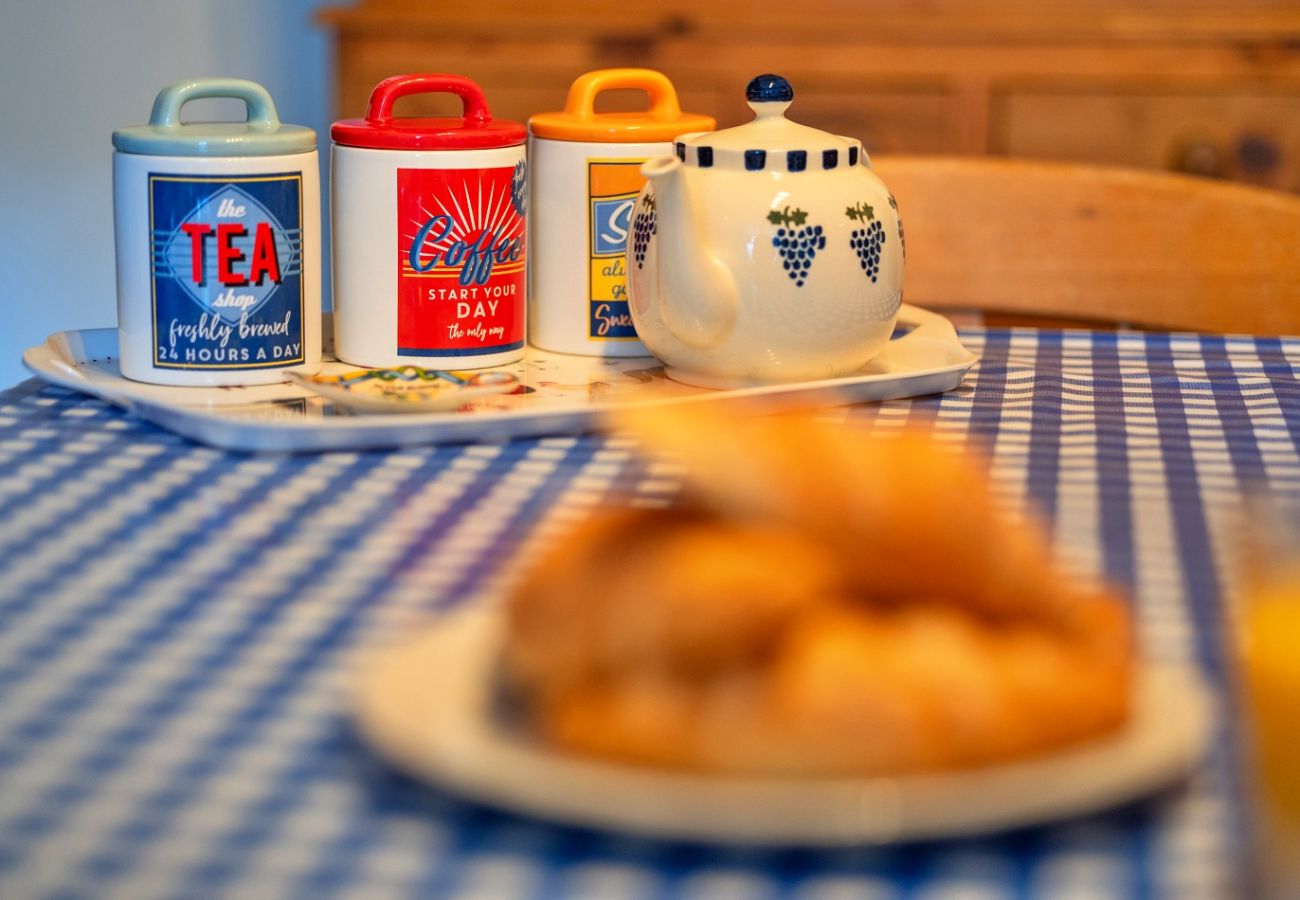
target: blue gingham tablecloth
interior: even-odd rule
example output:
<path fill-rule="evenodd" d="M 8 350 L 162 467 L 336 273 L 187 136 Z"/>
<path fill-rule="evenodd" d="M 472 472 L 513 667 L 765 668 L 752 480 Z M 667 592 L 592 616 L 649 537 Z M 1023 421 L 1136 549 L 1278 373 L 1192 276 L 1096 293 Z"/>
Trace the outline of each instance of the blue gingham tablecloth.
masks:
<path fill-rule="evenodd" d="M 725 849 L 559 827 L 467 803 L 394 773 L 358 742 L 346 713 L 349 668 L 359 649 L 509 578 L 514 566 L 573 518 L 621 493 L 667 498 L 677 488 L 671 463 L 641 460 L 626 441 L 595 435 L 496 444 L 313 455 L 246 455 L 197 446 L 92 399 L 32 381 L 0 395 L 0 897 L 305 897 L 868 898 L 1235 896 L 1242 819 L 1228 733 L 1199 772 L 1174 790 L 1102 815 L 972 840 L 830 851 Z M 993 449 L 993 473 L 1007 496 L 1045 511 L 1063 555 L 1132 589 L 1144 650 L 1156 658 L 1195 661 L 1221 684 L 1229 560 L 1243 488 L 1300 494 L 1300 340 L 972 329 L 962 336 L 983 362 L 948 395 L 827 412 L 891 429 L 919 414 L 936 416 L 946 435 L 974 437 Z"/>

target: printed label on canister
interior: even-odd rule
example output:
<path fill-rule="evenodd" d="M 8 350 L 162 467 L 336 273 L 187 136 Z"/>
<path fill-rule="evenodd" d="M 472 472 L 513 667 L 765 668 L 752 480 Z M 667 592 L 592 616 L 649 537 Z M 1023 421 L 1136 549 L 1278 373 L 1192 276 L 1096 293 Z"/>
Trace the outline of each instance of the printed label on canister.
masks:
<path fill-rule="evenodd" d="M 398 252 L 398 354 L 410 356 L 470 356 L 519 349 L 524 344 L 526 172 L 522 161 L 513 168 L 455 169 L 397 169 Z"/>
<path fill-rule="evenodd" d="M 160 368 L 229 370 L 293 366 L 304 361 L 303 321 L 304 291 L 302 272 L 302 175 L 297 172 L 250 176 L 190 175 L 149 173 L 154 365 Z"/>
<path fill-rule="evenodd" d="M 636 198 L 645 181 L 639 170 L 645 159 L 589 159 L 587 163 L 589 216 L 589 303 L 588 338 L 595 341 L 636 340 L 637 336 L 628 308 L 626 256 L 626 242 Z"/>

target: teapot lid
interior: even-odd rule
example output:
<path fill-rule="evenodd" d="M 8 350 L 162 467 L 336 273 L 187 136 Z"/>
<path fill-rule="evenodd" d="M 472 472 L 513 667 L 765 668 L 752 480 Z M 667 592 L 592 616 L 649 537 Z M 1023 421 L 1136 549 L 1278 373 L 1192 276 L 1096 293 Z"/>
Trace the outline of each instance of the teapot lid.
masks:
<path fill-rule="evenodd" d="M 831 170 L 845 166 L 854 166 L 867 159 L 859 141 L 792 122 L 785 117 L 785 111 L 793 102 L 794 92 L 788 80 L 776 74 L 762 74 L 751 80 L 746 89 L 746 101 L 755 114 L 754 120 L 746 124 L 718 131 L 681 135 L 675 144 L 675 152 L 682 162 L 702 168 L 720 168 L 753 171 L 798 172 Z"/>

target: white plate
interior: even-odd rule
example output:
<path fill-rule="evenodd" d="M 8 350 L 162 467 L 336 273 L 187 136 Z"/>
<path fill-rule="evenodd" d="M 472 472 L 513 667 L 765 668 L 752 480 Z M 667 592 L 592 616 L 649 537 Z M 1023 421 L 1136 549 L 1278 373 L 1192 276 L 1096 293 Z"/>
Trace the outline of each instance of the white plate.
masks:
<path fill-rule="evenodd" d="M 728 390 L 707 390 L 667 380 L 659 363 L 651 357 L 606 359 L 555 354 L 529 347 L 523 361 L 498 369 L 518 377 L 525 393 L 477 397 L 458 410 L 397 415 L 356 415 L 291 382 L 253 387 L 203 388 L 150 385 L 123 379 L 117 365 L 117 334 L 114 328 L 61 332 L 25 352 L 23 362 L 32 373 L 50 382 L 104 399 L 156 424 L 207 444 L 242 450 L 326 450 L 506 439 L 514 437 L 583 432 L 596 427 L 602 414 L 615 407 L 681 402 L 710 402 L 750 406 L 762 411 L 836 406 L 938 393 L 955 388 L 976 361 L 945 318 L 905 304 L 899 312 L 899 335 L 858 374 L 842 378 Z M 323 374 L 338 374 L 355 368 L 326 357 Z"/>
<path fill-rule="evenodd" d="M 499 610 L 477 604 L 455 611 L 426 632 L 398 647 L 377 651 L 361 668 L 353 701 L 361 732 L 379 753 L 400 768 L 461 795 L 502 808 L 572 824 L 635 832 L 659 837 L 736 844 L 830 846 L 961 836 L 1039 823 L 1096 811 L 1153 791 L 1186 774 L 1200 759 L 1210 732 L 1213 702 L 1198 673 L 1185 667 L 1146 665 L 1137 678 L 1134 714 L 1124 730 L 1104 739 L 1029 761 L 946 774 L 856 779 L 733 778 L 685 774 L 608 763 L 548 749 L 503 719 L 493 691 L 502 624 Z"/>

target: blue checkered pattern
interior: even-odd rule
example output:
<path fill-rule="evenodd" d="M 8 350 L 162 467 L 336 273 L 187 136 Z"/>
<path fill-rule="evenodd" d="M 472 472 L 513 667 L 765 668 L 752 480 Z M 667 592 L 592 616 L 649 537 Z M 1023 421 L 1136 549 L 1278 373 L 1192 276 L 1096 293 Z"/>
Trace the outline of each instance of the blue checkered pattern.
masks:
<path fill-rule="evenodd" d="M 0 396 L 0 897 L 376 897 L 791 898 L 1234 896 L 1239 814 L 1229 735 L 1222 736 L 1209 763 L 1183 786 L 1108 814 L 981 839 L 880 849 L 780 852 L 709 848 L 552 826 L 465 803 L 388 770 L 359 743 L 345 714 L 349 667 L 360 647 L 496 585 L 569 520 L 619 492 L 664 498 L 677 487 L 670 463 L 640 461 L 624 441 L 596 436 L 324 455 L 244 455 L 200 447 L 83 396 L 30 381 Z M 1010 499 L 1045 511 L 1063 557 L 1131 588 L 1146 652 L 1161 659 L 1193 660 L 1218 680 L 1224 671 L 1224 598 L 1235 508 L 1245 486 L 1300 495 L 1300 340 L 991 330 L 963 334 L 983 360 L 959 389 L 943 396 L 828 412 L 891 429 L 918 415 L 935 415 L 945 434 L 991 447 L 993 474 Z"/>

